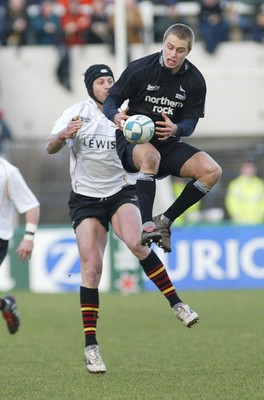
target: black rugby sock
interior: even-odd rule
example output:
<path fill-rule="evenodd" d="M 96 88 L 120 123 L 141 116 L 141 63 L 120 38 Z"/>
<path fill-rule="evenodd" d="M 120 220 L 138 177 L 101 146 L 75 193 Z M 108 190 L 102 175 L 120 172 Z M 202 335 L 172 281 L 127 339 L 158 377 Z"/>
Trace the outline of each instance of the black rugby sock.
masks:
<path fill-rule="evenodd" d="M 84 333 L 85 337 L 85 347 L 89 345 L 97 345 L 96 334 L 96 329 L 98 316 L 99 306 L 99 296 L 98 289 L 92 289 L 81 286 L 80 289 L 80 300 L 82 317 Z"/>
<path fill-rule="evenodd" d="M 186 185 L 181 194 L 169 208 L 163 214 L 172 222 L 178 217 L 186 210 L 194 204 L 201 200 L 210 190 L 198 180 L 192 180 Z"/>
<path fill-rule="evenodd" d="M 182 302 L 180 298 L 179 298 L 173 285 L 162 262 L 153 250 L 151 252 L 146 259 L 140 261 L 141 266 L 148 277 L 156 286 L 169 302 L 172 308 L 177 303 Z"/>
<path fill-rule="evenodd" d="M 151 174 L 145 174 L 139 173 L 136 184 L 136 189 L 140 208 L 142 220 L 142 224 L 149 221 L 152 221 L 153 217 L 153 206 L 155 197 L 156 189 L 156 184 L 155 175 Z"/>

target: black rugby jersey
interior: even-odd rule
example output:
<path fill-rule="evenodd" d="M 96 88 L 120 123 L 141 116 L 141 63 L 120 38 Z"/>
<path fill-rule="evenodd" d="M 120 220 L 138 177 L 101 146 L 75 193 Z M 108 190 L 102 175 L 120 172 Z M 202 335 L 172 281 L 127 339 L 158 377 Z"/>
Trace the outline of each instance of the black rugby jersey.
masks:
<path fill-rule="evenodd" d="M 173 123 L 179 123 L 186 119 L 196 119 L 204 117 L 204 111 L 206 92 L 206 84 L 202 74 L 189 60 L 185 60 L 180 70 L 174 76 L 163 64 L 163 59 L 162 52 L 158 52 L 139 59 L 130 63 L 113 87 L 109 90 L 109 101 L 112 97 L 119 108 L 125 100 L 129 99 L 129 115 L 142 114 L 149 116 L 154 121 L 163 120 L 160 113 L 164 112 L 171 119 Z M 107 108 L 110 103 L 106 102 L 104 111 L 108 117 L 113 118 L 116 111 L 111 114 L 111 108 Z"/>

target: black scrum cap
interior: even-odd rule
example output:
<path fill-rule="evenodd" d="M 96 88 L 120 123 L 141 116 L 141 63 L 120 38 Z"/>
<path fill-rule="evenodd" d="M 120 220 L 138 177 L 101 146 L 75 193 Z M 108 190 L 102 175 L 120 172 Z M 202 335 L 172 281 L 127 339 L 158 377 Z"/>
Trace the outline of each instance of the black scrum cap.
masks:
<path fill-rule="evenodd" d="M 84 81 L 89 95 L 96 100 L 94 96 L 93 89 L 93 84 L 94 80 L 100 77 L 105 76 L 111 76 L 114 80 L 114 76 L 112 71 L 110 67 L 104 64 L 94 64 L 89 67 L 86 71 L 84 75 Z"/>

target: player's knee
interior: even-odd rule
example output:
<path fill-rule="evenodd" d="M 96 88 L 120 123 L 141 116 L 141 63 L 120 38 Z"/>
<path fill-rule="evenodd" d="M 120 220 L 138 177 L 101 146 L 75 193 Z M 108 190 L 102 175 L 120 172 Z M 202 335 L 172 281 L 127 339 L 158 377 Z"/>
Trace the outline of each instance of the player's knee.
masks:
<path fill-rule="evenodd" d="M 137 238 L 135 238 L 134 242 L 131 242 L 128 246 L 130 250 L 134 255 L 136 257 L 139 259 L 143 259 L 147 257 L 148 253 L 147 255 L 148 252 L 146 247 L 141 245 L 140 240 Z"/>
<path fill-rule="evenodd" d="M 206 186 L 210 188 L 214 186 L 221 178 L 222 174 L 222 170 L 220 166 L 216 163 L 212 163 L 206 172 L 206 178 L 205 180 L 207 181 Z"/>
<path fill-rule="evenodd" d="M 82 263 L 82 278 L 84 283 L 90 287 L 94 287 L 98 285 L 100 281 L 102 273 L 102 264 L 101 262 L 93 263 L 85 262 L 87 263 Z"/>
<path fill-rule="evenodd" d="M 142 164 L 143 162 L 146 166 L 147 165 L 152 168 L 158 169 L 160 163 L 161 157 L 159 152 L 154 148 L 149 151 L 146 152 L 143 159 L 142 160 Z"/>
<path fill-rule="evenodd" d="M 144 144 L 135 146 L 135 148 L 133 151 L 133 160 L 135 165 L 138 169 L 139 170 L 144 173 L 152 173 L 156 174 L 158 170 L 160 163 L 161 158 L 160 154 L 156 148 L 152 145 L 150 143 L 146 143 Z"/>
<path fill-rule="evenodd" d="M 221 179 L 222 175 L 222 169 L 216 162 L 212 172 L 212 176 L 214 183 L 216 183 Z"/>

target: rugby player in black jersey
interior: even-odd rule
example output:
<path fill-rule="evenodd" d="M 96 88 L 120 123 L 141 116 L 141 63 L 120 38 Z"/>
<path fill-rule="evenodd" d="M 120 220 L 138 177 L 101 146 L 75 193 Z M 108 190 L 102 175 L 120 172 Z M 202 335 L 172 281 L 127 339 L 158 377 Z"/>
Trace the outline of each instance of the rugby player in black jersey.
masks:
<path fill-rule="evenodd" d="M 139 171 L 136 186 L 139 200 L 143 226 L 141 240 L 143 245 L 148 245 L 154 241 L 166 252 L 171 252 L 170 227 L 174 220 L 192 205 L 202 199 L 218 181 L 221 177 L 221 167 L 205 152 L 181 141 L 182 137 L 190 136 L 194 131 L 199 119 L 204 117 L 204 110 L 206 94 L 206 84 L 203 76 L 196 66 L 186 58 L 191 50 L 194 42 L 194 34 L 191 28 L 183 24 L 174 24 L 168 28 L 164 34 L 162 51 L 158 52 L 131 62 L 111 89 L 103 105 L 103 113 L 118 126 L 117 134 L 117 151 L 125 169 L 130 172 Z M 153 205 L 155 197 L 155 179 L 170 175 L 190 179 L 180 195 L 169 208 L 160 215 L 153 218 Z M 142 114 L 149 116 L 156 124 L 155 135 L 149 143 L 136 145 L 127 142 L 122 133 L 122 125 L 129 115 Z M 129 100 L 128 107 L 120 111 L 121 106 L 125 100 Z"/>

